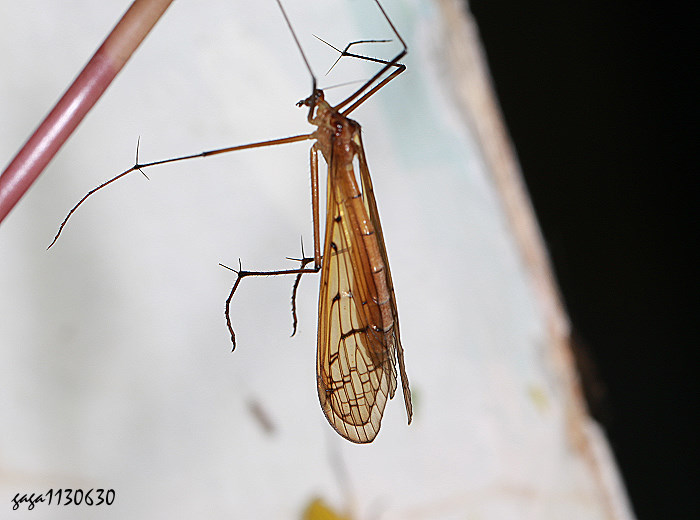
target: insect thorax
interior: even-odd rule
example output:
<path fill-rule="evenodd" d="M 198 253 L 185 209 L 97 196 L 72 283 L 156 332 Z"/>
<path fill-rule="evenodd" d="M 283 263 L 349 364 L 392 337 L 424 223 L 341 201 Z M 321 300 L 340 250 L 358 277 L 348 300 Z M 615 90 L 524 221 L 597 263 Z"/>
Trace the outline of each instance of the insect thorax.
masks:
<path fill-rule="evenodd" d="M 356 147 L 354 137 L 360 130 L 360 125 L 355 121 L 346 117 L 325 101 L 321 95 L 316 101 L 315 114 L 309 121 L 318 128 L 313 134 L 317 141 L 316 147 L 321 151 L 328 165 L 335 160 L 344 163 L 351 163 L 356 153 Z"/>

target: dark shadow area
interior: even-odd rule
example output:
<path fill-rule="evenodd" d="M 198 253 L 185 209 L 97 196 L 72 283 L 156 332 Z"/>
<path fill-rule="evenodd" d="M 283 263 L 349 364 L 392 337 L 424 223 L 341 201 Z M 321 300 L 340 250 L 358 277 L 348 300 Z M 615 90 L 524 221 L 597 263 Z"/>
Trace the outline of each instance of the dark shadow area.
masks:
<path fill-rule="evenodd" d="M 693 355 L 698 345 L 696 263 L 691 257 L 697 240 L 695 199 L 691 194 L 698 169 L 690 157 L 697 149 L 697 87 L 693 87 L 697 58 L 695 42 L 697 14 L 674 12 L 672 6 L 644 1 L 533 2 L 471 0 L 470 5 L 481 32 L 497 92 L 556 271 L 583 356 L 593 368 L 589 377 L 592 412 L 606 429 L 639 520 L 700 518 L 695 497 L 696 449 L 692 417 L 696 415 L 697 375 Z"/>

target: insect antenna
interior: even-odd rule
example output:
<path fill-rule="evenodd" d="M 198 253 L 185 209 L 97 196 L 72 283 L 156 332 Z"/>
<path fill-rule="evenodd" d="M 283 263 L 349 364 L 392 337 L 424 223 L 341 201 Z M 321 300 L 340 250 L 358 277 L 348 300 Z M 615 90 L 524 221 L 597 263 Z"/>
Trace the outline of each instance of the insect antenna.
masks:
<path fill-rule="evenodd" d="M 308 71 L 312 79 L 312 96 L 316 93 L 317 89 L 317 80 L 315 75 L 306 56 L 294 30 L 292 25 L 284 8 L 280 0 L 276 0 L 297 47 L 300 53 Z M 310 108 L 311 112 L 313 112 L 313 104 Z"/>

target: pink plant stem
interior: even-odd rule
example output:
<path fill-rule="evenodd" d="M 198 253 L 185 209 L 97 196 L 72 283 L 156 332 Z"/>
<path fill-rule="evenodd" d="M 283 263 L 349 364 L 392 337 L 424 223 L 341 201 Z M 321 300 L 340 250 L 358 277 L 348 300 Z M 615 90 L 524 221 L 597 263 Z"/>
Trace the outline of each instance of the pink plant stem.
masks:
<path fill-rule="evenodd" d="M 18 153 L 0 177 L 0 223 L 40 174 L 56 153 L 103 93 L 134 51 L 149 32 L 173 0 L 135 0 L 131 6 L 62 97 Z"/>

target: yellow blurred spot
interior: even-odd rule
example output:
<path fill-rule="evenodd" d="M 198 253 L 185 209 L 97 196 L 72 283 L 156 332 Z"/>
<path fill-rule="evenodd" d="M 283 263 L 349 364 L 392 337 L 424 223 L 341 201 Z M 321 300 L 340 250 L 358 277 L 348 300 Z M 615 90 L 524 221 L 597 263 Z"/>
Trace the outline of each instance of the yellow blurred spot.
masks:
<path fill-rule="evenodd" d="M 528 392 L 531 399 L 540 412 L 546 412 L 549 408 L 549 400 L 544 390 L 538 385 L 531 384 L 528 388 Z"/>
<path fill-rule="evenodd" d="M 342 515 L 336 512 L 326 504 L 324 500 L 320 498 L 314 498 L 307 506 L 302 516 L 302 520 L 351 520 L 349 516 Z"/>

